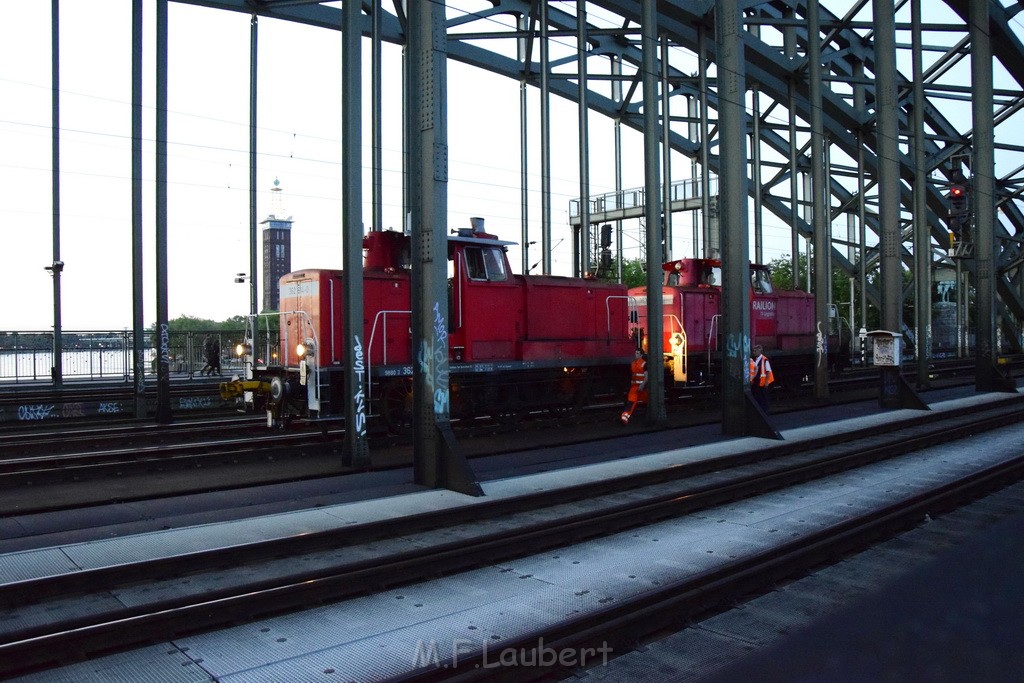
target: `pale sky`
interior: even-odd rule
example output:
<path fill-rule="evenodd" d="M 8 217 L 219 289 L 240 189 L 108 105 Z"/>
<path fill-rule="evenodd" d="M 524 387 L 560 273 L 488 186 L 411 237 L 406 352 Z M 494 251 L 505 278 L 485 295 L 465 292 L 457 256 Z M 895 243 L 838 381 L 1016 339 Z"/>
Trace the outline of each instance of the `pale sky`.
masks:
<path fill-rule="evenodd" d="M 170 3 L 169 144 L 169 305 L 171 318 L 188 315 L 219 320 L 249 311 L 249 287 L 232 282 L 236 273 L 249 271 L 248 138 L 249 16 Z M 64 262 L 62 320 L 65 331 L 122 329 L 131 325 L 131 290 L 130 2 L 123 0 L 61 3 L 61 258 Z M 284 212 L 294 217 L 292 268 L 341 267 L 340 33 L 260 19 L 258 153 L 259 220 L 272 211 L 269 191 L 276 177 L 282 182 Z M 1 216 L 7 245 L 0 256 L 0 271 L 9 291 L 21 292 L 0 302 L 0 330 L 47 330 L 53 324 L 52 282 L 44 267 L 52 262 L 49 3 L 0 0 L 0 151 Z M 485 216 L 489 230 L 518 243 L 520 236 L 518 83 L 449 63 L 449 210 L 451 227 L 468 227 L 470 216 Z M 552 98 L 557 120 L 571 123 L 552 134 L 553 242 L 566 238 L 555 257 L 556 274 L 570 274 L 568 201 L 578 193 L 578 142 L 575 107 Z M 401 83 L 397 48 L 384 44 L 384 228 L 401 229 Z M 153 179 L 154 3 L 146 3 L 145 130 L 145 324 L 155 320 Z M 591 116 L 592 136 L 606 136 L 608 154 L 597 154 L 591 180 L 594 193 L 613 190 L 610 122 Z M 370 222 L 370 147 L 364 144 L 364 222 Z M 364 138 L 369 141 L 369 80 L 364 81 Z M 531 175 L 533 211 L 539 213 L 539 175 Z M 521 260 L 517 249 L 509 256 L 517 271 Z M 531 166 L 539 164 L 539 148 L 533 148 Z M 642 147 L 634 141 L 635 165 Z M 369 53 L 364 49 L 364 68 L 369 69 Z M 642 174 L 627 182 L 643 184 Z"/>
<path fill-rule="evenodd" d="M 248 137 L 249 15 L 171 3 L 170 8 L 169 141 L 169 305 L 171 318 L 186 315 L 220 320 L 249 311 L 249 285 L 233 283 L 235 273 L 249 271 Z M 118 330 L 132 325 L 130 133 L 131 1 L 61 2 L 61 258 L 64 262 L 62 319 L 65 331 Z M 284 212 L 294 218 L 292 268 L 341 267 L 340 88 L 340 33 L 261 18 L 259 23 L 258 216 L 261 221 L 272 210 L 269 191 L 276 177 L 282 182 Z M 0 301 L 0 330 L 49 330 L 53 322 L 52 282 L 44 267 L 52 262 L 50 114 L 50 3 L 0 0 L 0 210 L 5 246 L 0 253 L 0 275 L 9 294 Z M 519 84 L 451 61 L 449 65 L 449 227 L 467 227 L 471 216 L 485 216 L 489 231 L 516 242 L 520 241 Z M 569 202 L 579 194 L 579 156 L 576 106 L 552 96 L 552 233 L 554 274 L 571 275 Z M 401 120 L 399 51 L 394 45 L 384 44 L 384 227 L 401 229 Z M 146 37 L 144 119 L 145 323 L 155 320 L 153 176 L 155 2 L 145 4 Z M 609 119 L 590 114 L 590 194 L 614 190 L 613 127 Z M 539 107 L 536 89 L 530 88 L 530 239 L 540 241 Z M 639 134 L 623 127 L 624 189 L 643 186 L 643 147 Z M 778 218 L 765 213 L 766 261 L 789 252 L 788 229 Z M 364 223 L 371 222 L 371 149 L 364 143 Z M 676 215 L 677 253 L 689 256 L 689 219 Z M 672 180 L 690 177 L 690 160 L 674 155 Z M 364 78 L 364 140 L 369 143 L 370 82 Z M 626 258 L 641 255 L 635 239 L 626 238 Z M 520 271 L 521 255 L 515 246 L 509 254 L 514 271 Z M 559 38 L 555 49 L 574 49 L 574 39 Z M 364 40 L 364 70 L 369 71 L 368 41 Z"/>

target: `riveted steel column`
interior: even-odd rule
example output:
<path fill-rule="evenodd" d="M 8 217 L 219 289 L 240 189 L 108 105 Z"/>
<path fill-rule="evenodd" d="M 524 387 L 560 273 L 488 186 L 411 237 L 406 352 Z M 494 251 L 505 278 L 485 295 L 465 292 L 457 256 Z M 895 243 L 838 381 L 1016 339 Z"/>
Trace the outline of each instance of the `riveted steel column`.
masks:
<path fill-rule="evenodd" d="M 892 0 L 874 0 L 873 14 L 876 31 L 875 42 L 875 105 L 878 166 L 880 259 L 882 295 L 882 325 L 885 330 L 896 331 L 901 330 L 901 295 L 902 283 L 899 251 L 900 247 L 899 164 L 895 50 L 895 32 L 894 5 Z"/>
<path fill-rule="evenodd" d="M 133 0 L 132 11 L 132 203 L 133 327 L 133 355 L 134 413 L 136 418 L 143 418 L 146 414 L 145 385 L 144 277 L 143 224 L 143 155 L 142 146 L 143 124 L 142 106 L 143 90 L 143 43 L 144 29 L 143 0 Z"/>
<path fill-rule="evenodd" d="M 707 65 L 706 28 L 702 23 L 696 27 L 698 42 L 698 87 L 700 99 L 700 119 L 701 199 L 701 210 L 703 255 L 705 259 L 714 257 L 713 250 L 719 247 L 711 244 L 710 177 L 709 162 L 710 151 L 707 76 Z"/>
<path fill-rule="evenodd" d="M 529 140 L 529 123 L 527 80 L 529 65 L 529 55 L 525 35 L 529 26 L 530 18 L 525 15 L 520 15 L 518 19 L 518 29 L 521 35 L 517 42 L 517 57 L 524 67 L 519 79 L 520 166 L 520 190 L 522 274 L 526 275 L 530 272 L 529 253 L 530 242 L 529 235 L 529 196 L 528 192 L 529 184 L 528 162 Z"/>
<path fill-rule="evenodd" d="M 366 402 L 368 379 L 365 372 L 367 350 L 364 335 L 362 256 L 363 224 L 362 219 L 362 118 L 361 0 L 344 0 L 342 11 L 342 190 L 343 271 L 343 322 L 345 337 L 346 436 L 343 460 L 345 465 L 359 466 L 369 464 L 369 454 L 366 436 L 367 408 Z M 317 349 L 318 356 L 324 351 Z"/>
<path fill-rule="evenodd" d="M 662 164 L 663 176 L 662 180 L 663 192 L 663 261 L 672 261 L 673 245 L 672 212 L 672 183 L 670 134 L 671 130 L 669 68 L 669 48 L 667 35 L 661 35 L 661 116 Z"/>
<path fill-rule="evenodd" d="M 799 258 L 800 250 L 799 221 L 800 217 L 799 202 L 799 175 L 797 133 L 796 92 L 796 81 L 799 72 L 794 71 L 789 76 L 787 82 L 789 149 L 790 189 L 791 199 L 791 229 L 791 259 L 792 289 L 799 289 Z M 796 27 L 788 26 L 784 30 L 784 47 L 786 56 L 792 59 L 797 55 Z M 791 19 L 795 18 L 795 13 L 790 9 L 786 14 L 787 18 Z"/>
<path fill-rule="evenodd" d="M 914 210 L 913 215 L 914 239 L 915 301 L 917 377 L 917 384 L 920 389 L 930 386 L 929 366 L 931 358 L 931 237 L 927 214 L 927 185 L 924 116 L 925 107 L 921 28 L 922 23 L 921 0 L 911 0 L 912 26 L 913 110 L 913 147 L 915 171 L 914 180 Z"/>
<path fill-rule="evenodd" d="M 658 30 L 656 0 L 641 0 L 642 44 L 642 69 L 645 183 L 645 203 L 648 335 L 648 383 L 650 402 L 647 417 L 648 424 L 661 425 L 666 421 L 663 365 L 664 351 L 662 305 L 662 275 L 661 219 L 658 141 L 658 78 L 656 66 L 657 34 Z"/>
<path fill-rule="evenodd" d="M 759 91 L 758 85 L 754 84 L 751 88 L 751 118 L 752 124 L 750 140 L 751 158 L 751 175 L 753 186 L 753 214 L 754 236 L 754 262 L 764 264 L 763 244 L 762 187 L 760 142 L 760 119 L 761 115 Z M 760 26 L 756 23 L 750 26 L 749 31 L 754 38 L 760 38 Z"/>
<path fill-rule="evenodd" d="M 168 228 L 167 201 L 168 61 L 168 0 L 157 0 L 156 59 L 156 124 L 155 129 L 156 139 L 155 206 L 156 210 L 155 233 L 156 256 L 155 260 L 156 280 L 156 328 L 158 332 L 157 347 L 157 399 L 156 422 L 161 423 L 171 423 L 169 359 L 170 335 L 168 317 Z"/>
<path fill-rule="evenodd" d="M 250 43 L 249 158 L 249 253 L 250 259 L 249 270 L 250 314 L 254 315 L 259 312 L 258 295 L 258 283 L 260 271 L 258 261 L 259 251 L 257 202 L 257 169 L 258 69 L 258 17 L 254 13 L 251 18 Z"/>
<path fill-rule="evenodd" d="M 754 401 L 749 389 L 750 317 L 750 278 L 748 212 L 748 168 L 746 148 L 745 73 L 744 42 L 737 0 L 717 0 L 715 8 L 717 53 L 718 58 L 720 157 L 730 161 L 722 165 L 719 181 L 719 206 L 722 229 L 722 272 L 723 346 L 722 351 L 723 433 L 745 435 L 775 431 L 767 425 L 764 414 Z"/>
<path fill-rule="evenodd" d="M 592 257 L 589 193 L 589 141 L 587 63 L 588 54 L 586 0 L 577 0 L 577 37 L 578 90 L 579 166 L 581 251 L 580 272 L 584 277 L 591 276 L 591 255 Z"/>
<path fill-rule="evenodd" d="M 692 96 L 687 96 L 688 138 L 692 141 L 698 140 L 697 115 L 696 97 Z M 700 258 L 699 246 L 700 242 L 699 225 L 699 219 L 690 211 L 692 226 L 692 247 L 691 254 L 693 258 Z M 695 188 L 699 169 L 696 155 L 691 161 L 691 176 L 692 180 L 689 186 L 692 192 Z"/>
<path fill-rule="evenodd" d="M 859 256 L 857 275 L 860 289 L 860 327 L 866 331 L 868 306 L 867 287 L 867 269 L 868 265 L 866 241 L 867 237 L 866 210 L 865 152 L 864 131 L 863 127 L 858 127 L 856 132 L 857 140 L 857 173 L 859 234 L 858 238 Z M 864 113 L 866 106 L 866 87 L 860 83 L 864 81 L 864 62 L 858 59 L 853 66 L 853 73 L 856 83 L 853 89 L 853 105 L 858 113 Z"/>
<path fill-rule="evenodd" d="M 541 141 L 541 170 L 542 274 L 550 275 L 552 270 L 551 206 L 550 147 L 550 94 L 549 77 L 550 73 L 548 34 L 548 3 L 543 1 L 536 4 L 539 6 L 541 72 L 540 77 Z"/>
<path fill-rule="evenodd" d="M 438 488 L 446 488 L 474 495 L 482 493 L 468 464 L 457 448 L 450 424 L 447 267 L 447 114 L 445 4 L 441 2 L 413 2 L 408 4 L 408 47 L 410 74 L 408 85 L 410 130 L 410 198 L 413 265 L 412 282 L 413 401 L 414 417 L 414 479 L 417 484 Z"/>
<path fill-rule="evenodd" d="M 51 0 L 51 150 L 52 168 L 51 179 L 52 201 L 52 264 L 48 269 L 52 278 L 53 306 L 53 364 L 51 368 L 52 380 L 56 388 L 61 388 L 63 381 L 62 358 L 63 354 L 62 333 L 62 310 L 61 277 L 63 263 L 61 259 L 60 145 L 59 22 L 59 0 Z"/>
<path fill-rule="evenodd" d="M 372 173 L 372 211 L 371 230 L 379 231 L 383 230 L 382 143 L 382 28 L 380 0 L 372 0 L 371 5 L 371 101 Z"/>
<path fill-rule="evenodd" d="M 755 263 L 764 264 L 763 243 L 762 196 L 762 184 L 760 146 L 760 105 L 758 88 L 755 84 L 751 89 L 752 99 L 751 119 L 752 123 L 751 134 L 751 174 L 754 191 L 753 196 L 753 217 L 755 246 Z"/>
<path fill-rule="evenodd" d="M 822 80 L 820 17 L 818 0 L 808 0 L 807 6 L 808 44 L 807 48 L 809 101 L 811 129 L 811 204 L 813 227 L 815 314 L 816 326 L 816 355 L 814 385 L 814 396 L 819 401 L 827 400 L 829 395 L 828 378 L 828 334 L 830 326 L 829 309 L 831 289 L 828 268 L 831 243 L 829 224 L 829 182 L 824 173 L 824 143 L 821 84 Z"/>
<path fill-rule="evenodd" d="M 878 163 L 880 266 L 882 297 L 882 328 L 897 334 L 897 340 L 901 340 L 902 318 L 902 289 L 900 205 L 900 181 L 898 138 L 898 110 L 894 5 L 892 0 L 876 0 L 873 4 L 873 17 L 876 30 L 875 47 L 875 111 L 877 122 L 876 134 Z M 908 388 L 897 366 L 885 366 L 881 370 L 880 404 L 884 407 L 903 407 L 902 396 Z"/>
<path fill-rule="evenodd" d="M 995 347 L 994 266 L 996 262 L 995 254 L 994 139 L 992 50 L 989 32 L 990 19 L 987 0 L 971 0 L 969 4 L 969 26 L 971 47 L 972 103 L 973 134 L 972 189 L 976 258 L 976 390 L 991 391 L 1010 388 L 1009 383 L 997 372 L 995 363 L 998 351 Z"/>
<path fill-rule="evenodd" d="M 615 189 L 617 206 L 622 206 L 622 196 L 623 186 L 622 177 L 623 173 L 622 154 L 622 136 L 621 132 L 622 124 L 621 116 L 617 114 L 614 123 L 614 157 Z M 613 77 L 612 84 L 612 97 L 614 102 L 621 104 L 623 98 L 622 93 L 622 84 L 620 78 L 622 74 L 622 66 L 620 58 L 613 56 L 611 60 L 610 70 Z M 624 278 L 623 273 L 623 249 L 622 220 L 616 220 L 616 264 L 617 282 L 622 283 Z"/>

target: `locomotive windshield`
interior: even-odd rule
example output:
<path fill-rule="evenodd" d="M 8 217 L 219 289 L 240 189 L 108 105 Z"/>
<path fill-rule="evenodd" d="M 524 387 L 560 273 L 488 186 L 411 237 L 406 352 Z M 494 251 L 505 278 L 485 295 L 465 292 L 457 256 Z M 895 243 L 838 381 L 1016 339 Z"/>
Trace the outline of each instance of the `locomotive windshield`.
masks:
<path fill-rule="evenodd" d="M 467 272 L 470 278 L 474 280 L 503 281 L 507 280 L 507 274 L 504 267 L 504 259 L 498 247 L 466 247 L 464 251 L 466 260 Z"/>
<path fill-rule="evenodd" d="M 760 268 L 752 268 L 751 273 L 751 284 L 754 292 L 765 294 L 769 294 L 773 292 L 773 288 L 770 276 L 767 270 Z"/>

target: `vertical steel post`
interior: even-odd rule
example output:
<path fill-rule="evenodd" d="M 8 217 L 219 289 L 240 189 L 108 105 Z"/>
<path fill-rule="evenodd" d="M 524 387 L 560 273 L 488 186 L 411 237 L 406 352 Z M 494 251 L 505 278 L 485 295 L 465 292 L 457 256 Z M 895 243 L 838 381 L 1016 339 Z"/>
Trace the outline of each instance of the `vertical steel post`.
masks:
<path fill-rule="evenodd" d="M 814 203 L 815 196 L 813 190 L 813 174 L 809 172 L 804 174 L 803 179 L 804 213 L 804 220 L 812 228 L 812 238 L 805 241 L 805 256 L 807 267 L 805 273 L 804 284 L 803 284 L 805 291 L 812 292 L 813 264 L 813 256 L 812 251 L 813 247 Z"/>
<path fill-rule="evenodd" d="M 623 186 L 622 177 L 623 173 L 622 154 L 622 136 L 621 132 L 622 124 L 621 116 L 617 114 L 614 123 L 614 167 L 616 200 L 621 207 Z M 622 99 L 622 84 L 620 78 L 622 74 L 622 67 L 621 60 L 613 56 L 611 61 L 612 87 L 612 97 L 614 102 L 621 105 Z M 617 282 L 622 283 L 624 278 L 623 273 L 623 249 L 622 220 L 616 220 L 616 244 Z"/>
<path fill-rule="evenodd" d="M 721 167 L 719 181 L 719 201 L 720 219 L 723 226 L 721 243 L 723 284 L 721 298 L 723 314 L 722 337 L 723 341 L 722 356 L 723 433 L 738 435 L 756 434 L 778 436 L 768 423 L 759 405 L 754 401 L 749 389 L 750 339 L 750 277 L 748 211 L 748 179 L 747 174 L 745 90 L 746 86 L 744 44 L 738 0 L 716 0 L 715 7 L 719 75 L 718 82 L 720 156 L 730 161 Z"/>
<path fill-rule="evenodd" d="M 857 140 L 857 173 L 859 238 L 858 236 L 859 257 L 857 273 L 860 292 L 860 328 L 866 331 L 868 303 L 867 290 L 866 203 L 864 129 L 860 126 L 856 132 Z M 859 112 L 864 112 L 866 101 L 866 87 L 862 85 L 864 74 L 864 62 L 858 59 L 853 65 L 853 72 L 855 83 L 853 90 L 853 106 Z"/>
<path fill-rule="evenodd" d="M 796 73 L 792 73 L 787 81 L 789 152 L 791 210 L 790 214 L 791 226 L 791 259 L 792 289 L 799 289 L 799 265 L 800 243 L 799 224 L 800 218 L 798 149 L 797 138 Z M 787 26 L 784 30 L 784 48 L 786 56 L 792 59 L 796 57 L 797 49 L 796 33 L 794 26 Z M 787 18 L 795 19 L 795 11 L 789 10 L 786 14 Z"/>
<path fill-rule="evenodd" d="M 530 241 L 529 234 L 529 198 L 528 191 L 529 185 L 528 162 L 529 140 L 529 123 L 527 80 L 529 64 L 529 56 L 525 37 L 520 37 L 517 41 L 517 58 L 523 65 L 523 70 L 519 79 L 519 112 L 520 134 L 520 190 L 522 274 L 528 275 L 530 271 L 529 254 Z M 518 29 L 524 36 L 529 27 L 530 17 L 524 13 L 518 17 Z"/>
<path fill-rule="evenodd" d="M 754 85 L 751 89 L 752 102 L 751 117 L 752 125 L 750 138 L 751 160 L 751 174 L 753 189 L 753 217 L 755 250 L 755 263 L 764 264 L 763 240 L 761 158 L 760 151 L 760 106 L 758 86 Z"/>
<path fill-rule="evenodd" d="M 363 224 L 362 219 L 362 115 L 361 0 L 344 0 L 342 16 L 342 217 L 344 278 L 343 283 L 343 319 L 346 360 L 344 373 L 346 392 L 345 400 L 346 440 L 343 462 L 347 465 L 362 466 L 369 464 L 370 459 L 366 436 L 367 408 L 366 402 L 368 379 L 366 372 L 368 350 L 364 343 L 362 255 Z M 326 350 L 316 349 L 317 356 L 321 358 Z M 309 381 L 317 381 L 315 374 Z"/>
<path fill-rule="evenodd" d="M 60 178 L 60 125 L 59 10 L 59 0 L 51 0 L 51 156 L 52 170 L 51 175 L 52 205 L 52 264 L 48 269 L 52 277 L 53 309 L 53 364 L 51 368 L 51 378 L 56 389 L 61 388 L 63 383 L 62 307 L 61 276 L 64 264 L 61 258 L 61 223 Z"/>
<path fill-rule="evenodd" d="M 971 201 L 973 205 L 976 270 L 976 390 L 991 391 L 1010 388 L 1010 383 L 997 372 L 996 365 L 998 350 L 995 346 L 995 266 L 996 262 L 995 213 L 993 83 L 992 51 L 988 2 L 983 0 L 970 0 L 969 5 L 969 25 L 971 52 L 973 144 Z"/>
<path fill-rule="evenodd" d="M 414 439 L 414 481 L 418 484 L 438 488 L 447 488 L 473 495 L 481 495 L 482 491 L 464 457 L 458 452 L 450 422 L 447 267 L 447 114 L 445 4 L 441 2 L 414 2 L 408 4 L 410 155 L 413 271 L 412 276 L 412 338 L 415 360 L 413 367 Z"/>
<path fill-rule="evenodd" d="M 249 142 L 249 278 L 250 304 L 250 314 L 255 315 L 259 312 L 258 293 L 260 271 L 259 266 L 258 216 L 257 211 L 257 167 L 258 75 L 258 16 L 254 13 L 251 18 L 250 37 Z"/>
<path fill-rule="evenodd" d="M 548 32 L 548 2 L 539 2 L 540 42 L 541 69 L 540 78 L 541 138 L 541 172 L 542 274 L 549 276 L 552 272 L 551 201 L 550 108 L 550 92 L 549 77 L 550 73 Z"/>
<path fill-rule="evenodd" d="M 156 57 L 156 136 L 155 207 L 156 211 L 155 232 L 156 307 L 157 351 L 157 399 L 156 422 L 163 424 L 171 422 L 172 418 L 170 402 L 170 335 L 168 314 L 168 239 L 167 188 L 168 172 L 167 148 L 168 116 L 168 0 L 157 0 Z"/>
<path fill-rule="evenodd" d="M 750 139 L 751 161 L 751 174 L 753 189 L 754 258 L 755 263 L 764 264 L 763 243 L 762 187 L 760 141 L 760 133 L 761 115 L 759 91 L 758 85 L 754 84 L 751 88 L 751 119 L 752 125 Z M 760 28 L 759 24 L 754 24 L 748 29 L 753 37 L 760 38 Z"/>
<path fill-rule="evenodd" d="M 647 340 L 649 404 L 647 423 L 661 426 L 666 421 L 663 366 L 664 350 L 662 308 L 662 287 L 661 208 L 659 199 L 658 110 L 656 58 L 658 30 L 656 0 L 641 0 L 642 46 L 642 71 L 644 146 L 647 289 L 648 336 Z"/>
<path fill-rule="evenodd" d="M 719 247 L 711 243 L 710 173 L 709 166 L 710 149 L 707 79 L 707 62 L 706 29 L 702 23 L 696 27 L 698 43 L 698 88 L 700 99 L 700 135 L 701 145 L 700 149 L 701 169 L 701 209 L 703 256 L 707 258 L 713 258 L 713 250 Z"/>
<path fill-rule="evenodd" d="M 588 50 L 586 0 L 577 0 L 577 35 L 578 89 L 579 166 L 581 251 L 581 274 L 585 277 L 592 275 L 591 264 L 592 255 L 589 194 L 589 131 L 588 78 L 587 60 Z"/>
<path fill-rule="evenodd" d="M 697 115 L 697 109 L 696 98 L 693 96 L 687 96 L 688 138 L 692 141 L 698 140 Z M 700 258 L 699 245 L 699 222 L 697 213 L 690 211 L 693 243 L 691 253 L 693 258 Z M 696 180 L 698 176 L 698 163 L 696 155 L 691 161 L 691 181 L 689 186 L 692 190 L 697 185 Z"/>
<path fill-rule="evenodd" d="M 671 128 L 669 70 L 669 48 L 667 35 L 661 35 L 661 76 L 660 80 L 661 92 L 662 170 L 663 202 L 662 210 L 663 218 L 663 261 L 672 261 L 673 245 L 672 202 L 671 142 L 670 138 Z"/>
<path fill-rule="evenodd" d="M 913 115 L 914 191 L 914 209 L 913 216 L 914 238 L 915 300 L 917 377 L 917 386 L 924 389 L 930 386 L 929 366 L 931 358 L 931 237 L 928 222 L 927 206 L 926 143 L 924 123 L 924 111 L 926 104 L 924 93 L 924 75 L 922 57 L 922 21 L 921 0 L 911 0 L 912 24 Z"/>
<path fill-rule="evenodd" d="M 861 297 L 861 329 L 866 329 L 868 323 L 867 318 L 868 308 L 867 285 L 867 270 L 868 266 L 867 251 L 866 185 L 865 149 L 864 144 L 864 132 L 860 129 L 857 133 L 858 145 L 857 163 L 858 171 L 858 218 L 859 228 L 858 243 L 860 256 L 859 261 L 858 274 Z"/>
<path fill-rule="evenodd" d="M 877 120 L 877 145 L 878 163 L 880 258 L 882 289 L 882 328 L 895 332 L 901 330 L 901 303 L 902 283 L 900 257 L 900 190 L 898 133 L 895 50 L 896 52 L 894 9 L 893 0 L 876 0 L 872 3 L 875 28 L 875 109 Z"/>
<path fill-rule="evenodd" d="M 380 0 L 372 0 L 371 7 L 371 101 L 372 173 L 372 217 L 370 229 L 377 231 L 383 230 L 382 137 L 382 117 L 383 113 L 382 96 L 382 28 Z"/>
<path fill-rule="evenodd" d="M 821 85 L 822 81 L 820 17 L 818 0 L 808 0 L 807 6 L 808 44 L 807 50 L 808 64 L 808 84 L 811 130 L 811 201 L 814 257 L 813 288 L 815 293 L 816 355 L 814 385 L 814 396 L 821 403 L 829 398 L 828 332 L 830 328 L 829 309 L 831 290 L 828 265 L 831 246 L 829 223 L 830 189 L 824 171 L 824 132 Z"/>
<path fill-rule="evenodd" d="M 134 399 L 134 413 L 136 418 L 143 418 L 146 414 L 145 387 L 144 287 L 143 214 L 143 156 L 142 145 L 143 123 L 142 109 L 143 87 L 143 45 L 144 27 L 143 0 L 133 0 L 132 11 L 132 204 L 132 259 L 133 285 L 132 344 Z"/>
<path fill-rule="evenodd" d="M 877 119 L 876 142 L 878 161 L 880 261 L 882 293 L 882 328 L 897 334 L 896 344 L 902 342 L 902 284 L 900 206 L 900 185 L 898 134 L 898 111 L 894 4 L 892 0 L 874 0 L 873 5 L 873 17 L 876 30 L 875 45 L 875 111 Z M 904 395 L 911 391 L 896 366 L 885 366 L 881 372 L 880 405 L 892 408 L 905 406 Z"/>

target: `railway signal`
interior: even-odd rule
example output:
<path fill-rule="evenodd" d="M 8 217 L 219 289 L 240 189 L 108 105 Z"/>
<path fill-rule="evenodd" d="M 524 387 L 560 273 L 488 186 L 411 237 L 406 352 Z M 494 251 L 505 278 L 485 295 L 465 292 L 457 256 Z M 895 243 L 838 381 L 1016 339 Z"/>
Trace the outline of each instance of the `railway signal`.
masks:
<path fill-rule="evenodd" d="M 955 242 L 963 241 L 969 226 L 969 193 L 966 183 L 953 183 L 950 187 L 947 197 L 949 201 L 949 228 Z"/>

